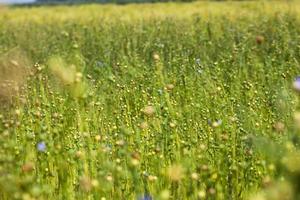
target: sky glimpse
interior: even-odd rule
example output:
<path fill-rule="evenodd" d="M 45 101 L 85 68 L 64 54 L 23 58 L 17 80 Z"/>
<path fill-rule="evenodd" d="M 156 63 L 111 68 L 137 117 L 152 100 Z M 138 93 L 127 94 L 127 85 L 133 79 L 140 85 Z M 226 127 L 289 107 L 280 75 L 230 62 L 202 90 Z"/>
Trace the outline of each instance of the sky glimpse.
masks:
<path fill-rule="evenodd" d="M 0 4 L 9 4 L 24 3 L 30 3 L 36 1 L 34 0 L 0 0 Z"/>

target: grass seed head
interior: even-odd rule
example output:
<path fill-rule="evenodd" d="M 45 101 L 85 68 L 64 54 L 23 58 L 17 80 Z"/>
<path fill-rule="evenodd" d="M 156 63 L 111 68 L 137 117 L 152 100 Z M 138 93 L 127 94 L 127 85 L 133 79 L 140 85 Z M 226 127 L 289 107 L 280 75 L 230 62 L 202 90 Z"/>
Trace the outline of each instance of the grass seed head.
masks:
<path fill-rule="evenodd" d="M 149 106 L 144 107 L 142 110 L 142 111 L 144 114 L 145 115 L 149 117 L 153 116 L 155 113 L 155 108 L 154 107 L 149 105 Z"/>
<path fill-rule="evenodd" d="M 34 170 L 34 164 L 32 162 L 28 162 L 26 163 L 22 166 L 22 170 L 25 174 L 26 173 L 30 172 Z"/>
<path fill-rule="evenodd" d="M 158 179 L 157 176 L 149 175 L 148 178 L 149 181 L 152 182 L 156 181 Z"/>
<path fill-rule="evenodd" d="M 160 59 L 160 58 L 159 54 L 155 53 L 153 54 L 153 58 L 155 61 L 159 61 Z"/>
<path fill-rule="evenodd" d="M 204 190 L 200 190 L 198 193 L 199 200 L 200 199 L 205 199 L 206 197 L 206 191 Z"/>
<path fill-rule="evenodd" d="M 216 190 L 214 188 L 210 188 L 209 187 L 208 192 L 210 195 L 215 195 L 216 194 Z"/>
<path fill-rule="evenodd" d="M 194 173 L 191 174 L 191 178 L 194 180 L 198 180 L 199 178 L 198 174 L 194 172 Z"/>
<path fill-rule="evenodd" d="M 222 122 L 222 120 L 216 120 L 218 121 L 215 121 L 212 123 L 212 127 L 216 128 L 217 127 L 221 126 Z"/>
<path fill-rule="evenodd" d="M 176 164 L 178 165 L 173 165 L 168 168 L 167 170 L 167 174 L 170 180 L 175 182 L 179 182 L 180 180 L 184 178 L 184 168 L 180 165 Z"/>
<path fill-rule="evenodd" d="M 140 163 L 138 159 L 132 158 L 131 161 L 132 166 L 138 166 Z"/>
<path fill-rule="evenodd" d="M 141 128 L 139 129 L 145 130 L 143 129 L 148 129 L 149 126 L 147 122 L 145 121 L 141 123 L 140 123 L 139 127 Z"/>
<path fill-rule="evenodd" d="M 106 179 L 108 182 L 112 182 L 113 180 L 113 179 L 112 175 L 108 175 L 107 174 Z"/>
<path fill-rule="evenodd" d="M 285 127 L 284 123 L 280 122 L 276 122 L 273 126 L 274 130 L 279 133 L 280 133 L 284 132 L 285 128 Z"/>
<path fill-rule="evenodd" d="M 265 40 L 264 36 L 260 35 L 258 35 L 257 37 L 256 35 L 255 41 L 256 39 L 256 43 L 259 45 L 262 44 Z"/>
<path fill-rule="evenodd" d="M 80 178 L 79 184 L 81 189 L 85 192 L 89 192 L 91 191 L 93 187 L 92 180 L 91 181 L 90 177 L 86 176 L 84 176 Z"/>
<path fill-rule="evenodd" d="M 96 135 L 95 138 L 95 139 L 97 142 L 101 141 L 101 136 L 100 135 Z"/>
<path fill-rule="evenodd" d="M 172 91 L 173 90 L 175 86 L 172 84 L 167 84 L 165 88 L 166 88 L 167 91 Z"/>
<path fill-rule="evenodd" d="M 98 187 L 99 185 L 99 181 L 95 179 L 93 179 L 91 183 L 94 188 Z"/>
<path fill-rule="evenodd" d="M 85 157 L 85 153 L 79 150 L 75 153 L 76 158 L 81 159 L 83 159 Z"/>
<path fill-rule="evenodd" d="M 161 190 L 160 197 L 161 199 L 164 200 L 168 200 L 170 197 L 170 191 L 168 190 L 163 190 L 162 192 Z"/>
<path fill-rule="evenodd" d="M 169 125 L 171 128 L 175 128 L 176 127 L 176 123 L 172 122 L 170 122 Z"/>

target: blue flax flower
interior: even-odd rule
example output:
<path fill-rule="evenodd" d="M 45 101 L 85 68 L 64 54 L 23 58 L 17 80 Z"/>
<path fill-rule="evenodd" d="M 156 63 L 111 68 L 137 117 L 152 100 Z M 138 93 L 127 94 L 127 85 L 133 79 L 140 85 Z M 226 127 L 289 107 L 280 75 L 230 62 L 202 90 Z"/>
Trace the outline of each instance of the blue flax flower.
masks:
<path fill-rule="evenodd" d="M 43 152 L 47 151 L 46 150 L 46 146 L 45 142 L 41 141 L 43 142 L 39 142 L 37 145 L 37 147 L 38 151 Z"/>

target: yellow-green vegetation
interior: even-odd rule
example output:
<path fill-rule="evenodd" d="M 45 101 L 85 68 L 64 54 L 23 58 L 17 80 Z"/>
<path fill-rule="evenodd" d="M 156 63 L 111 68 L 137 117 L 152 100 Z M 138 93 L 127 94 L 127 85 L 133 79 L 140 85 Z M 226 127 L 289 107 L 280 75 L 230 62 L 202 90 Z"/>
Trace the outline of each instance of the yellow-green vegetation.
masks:
<path fill-rule="evenodd" d="M 25 23 L 32 22 L 45 24 L 46 23 L 52 23 L 50 24 L 71 20 L 76 20 L 77 23 L 88 25 L 92 22 L 101 22 L 105 21 L 110 23 L 124 21 L 134 22 L 147 19 L 150 20 L 171 18 L 180 19 L 189 19 L 194 16 L 200 16 L 204 19 L 226 16 L 228 20 L 233 20 L 243 16 L 249 19 L 255 17 L 266 17 L 285 12 L 295 12 L 297 15 L 300 11 L 300 2 L 296 1 L 263 1 L 259 2 L 255 1 L 243 2 L 225 2 L 227 3 L 203 1 L 205 2 L 183 3 L 161 3 L 149 4 L 145 3 L 141 4 L 115 5 L 111 4 L 103 5 L 91 4 L 93 5 L 71 6 L 39 7 L 29 7 L 24 9 L 23 7 L 16 7 L 12 9 L 0 7 L 1 11 L 0 19 L 6 22 L 21 22 Z"/>
<path fill-rule="evenodd" d="M 84 199 L 107 200 L 132 199 L 144 200 L 251 199 L 298 199 L 300 154 L 298 149 L 300 122 L 297 94 L 293 88 L 300 92 L 300 77 L 293 82 L 299 73 L 300 47 L 300 2 L 261 1 L 255 2 L 210 2 L 115 5 L 89 5 L 41 7 L 0 7 L 0 194 L 0 200 L 63 200 Z"/>

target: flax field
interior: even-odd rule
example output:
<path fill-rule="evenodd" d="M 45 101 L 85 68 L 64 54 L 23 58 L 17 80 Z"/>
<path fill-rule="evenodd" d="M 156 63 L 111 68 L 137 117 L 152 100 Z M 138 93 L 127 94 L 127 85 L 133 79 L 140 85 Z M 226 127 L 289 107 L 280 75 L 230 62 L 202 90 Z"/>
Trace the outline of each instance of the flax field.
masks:
<path fill-rule="evenodd" d="M 299 1 L 197 2 L 188 3 L 168 3 L 116 5 L 112 4 L 87 4 L 67 6 L 0 6 L 0 200 L 224 200 L 300 200 L 300 104 L 299 100 L 300 88 L 300 5 Z"/>

